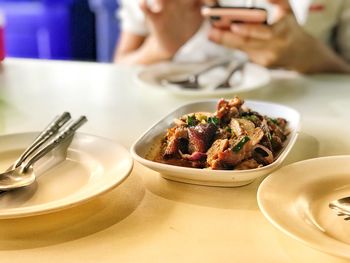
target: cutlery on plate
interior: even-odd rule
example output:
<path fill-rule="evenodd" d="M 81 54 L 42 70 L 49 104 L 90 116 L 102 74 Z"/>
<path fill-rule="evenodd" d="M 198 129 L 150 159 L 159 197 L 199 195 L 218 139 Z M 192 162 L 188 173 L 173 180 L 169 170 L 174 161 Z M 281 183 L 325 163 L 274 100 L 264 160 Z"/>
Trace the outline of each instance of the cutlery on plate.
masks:
<path fill-rule="evenodd" d="M 335 200 L 329 203 L 329 208 L 333 209 L 337 214 L 339 216 L 344 216 L 344 220 L 348 221 L 349 219 L 350 221 L 350 197 L 346 197 L 336 200 Z"/>
<path fill-rule="evenodd" d="M 15 162 L 15 163 L 8 168 L 7 171 L 11 170 L 18 167 L 32 154 L 38 149 L 53 136 L 71 119 L 71 116 L 69 112 L 64 112 L 63 114 L 59 116 L 54 118 L 54 119 L 38 136 L 32 143 L 21 155 Z"/>
<path fill-rule="evenodd" d="M 36 177 L 34 172 L 33 165 L 44 156 L 51 151 L 63 143 L 69 140 L 74 134 L 77 129 L 87 122 L 87 118 L 85 116 L 81 116 L 79 119 L 67 125 L 67 127 L 62 131 L 55 136 L 50 142 L 37 152 L 26 162 L 22 162 L 21 165 L 13 169 L 0 174 L 0 191 L 6 191 L 30 185 L 35 181 Z"/>
<path fill-rule="evenodd" d="M 228 71 L 226 76 L 223 81 L 216 86 L 215 89 L 221 89 L 230 88 L 233 86 L 230 84 L 230 80 L 235 73 L 243 69 L 243 68 L 248 61 L 246 58 L 235 61 L 233 61 L 228 67 Z"/>
<path fill-rule="evenodd" d="M 163 83 L 161 84 L 170 85 L 168 84 L 174 85 L 178 85 L 185 89 L 196 89 L 200 88 L 199 82 L 198 80 L 200 75 L 201 75 L 217 67 L 223 66 L 227 66 L 230 62 L 230 60 L 222 60 L 224 61 L 215 62 L 211 64 L 203 69 L 200 70 L 195 73 L 189 75 L 182 79 L 176 80 L 163 79 L 161 82 Z"/>

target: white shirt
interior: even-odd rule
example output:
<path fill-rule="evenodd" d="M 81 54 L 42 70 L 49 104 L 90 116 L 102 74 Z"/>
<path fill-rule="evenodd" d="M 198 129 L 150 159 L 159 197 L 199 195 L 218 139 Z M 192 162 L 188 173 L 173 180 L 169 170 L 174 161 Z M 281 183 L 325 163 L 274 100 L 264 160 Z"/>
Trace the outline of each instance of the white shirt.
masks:
<path fill-rule="evenodd" d="M 291 5 L 298 21 L 304 28 L 309 33 L 315 37 L 320 39 L 333 48 L 344 58 L 350 61 L 350 0 L 290 0 Z M 210 25 L 204 22 L 201 28 L 177 53 L 174 59 L 178 61 L 202 61 L 212 57 L 226 56 L 235 52 L 211 42 L 207 38 L 207 32 Z M 145 22 L 145 17 L 139 6 L 139 0 L 119 0 L 121 3 L 121 8 L 119 12 L 122 30 L 142 36 L 147 36 L 149 31 Z M 273 19 L 274 11 L 274 7 L 262 0 L 256 0 L 256 6 L 267 8 L 270 15 L 270 19 Z M 220 0 L 221 4 L 232 4 L 233 1 L 235 6 L 242 6 L 243 0 Z"/>

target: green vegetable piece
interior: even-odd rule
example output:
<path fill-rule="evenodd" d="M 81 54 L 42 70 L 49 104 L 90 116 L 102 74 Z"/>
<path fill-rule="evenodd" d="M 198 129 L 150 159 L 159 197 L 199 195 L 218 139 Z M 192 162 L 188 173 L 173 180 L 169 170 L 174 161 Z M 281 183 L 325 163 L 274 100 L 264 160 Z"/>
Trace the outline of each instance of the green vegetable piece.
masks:
<path fill-rule="evenodd" d="M 213 117 L 209 117 L 208 119 L 208 123 L 212 123 L 217 126 L 219 125 L 219 119 L 215 116 Z"/>
<path fill-rule="evenodd" d="M 244 136 L 246 137 L 243 137 L 239 143 L 234 147 L 232 149 L 233 152 L 238 153 L 243 147 L 250 139 L 248 136 Z"/>
<path fill-rule="evenodd" d="M 247 116 L 243 116 L 242 118 L 250 121 L 254 123 L 257 121 L 258 121 L 258 117 L 255 115 L 245 115 Z"/>
<path fill-rule="evenodd" d="M 272 136 L 270 132 L 267 132 L 266 134 L 269 141 L 273 140 L 272 139 Z"/>
<path fill-rule="evenodd" d="M 269 120 L 273 123 L 278 126 L 279 124 L 277 120 L 278 119 L 269 118 Z"/>
<path fill-rule="evenodd" d="M 254 115 L 249 115 L 251 116 L 247 116 L 247 118 L 245 118 L 253 122 L 257 121 L 257 117 Z"/>
<path fill-rule="evenodd" d="M 190 126 L 194 126 L 198 123 L 197 122 L 195 115 L 189 115 L 191 116 L 187 116 L 187 124 Z"/>

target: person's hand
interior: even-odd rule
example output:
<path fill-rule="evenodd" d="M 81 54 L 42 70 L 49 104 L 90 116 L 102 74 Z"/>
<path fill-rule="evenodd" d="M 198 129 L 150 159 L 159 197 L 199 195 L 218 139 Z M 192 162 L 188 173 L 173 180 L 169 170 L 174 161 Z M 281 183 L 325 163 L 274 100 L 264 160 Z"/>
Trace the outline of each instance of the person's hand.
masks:
<path fill-rule="evenodd" d="M 308 73 L 324 71 L 339 71 L 338 65 L 342 61 L 337 61 L 334 53 L 318 40 L 308 34 L 301 28 L 296 20 L 289 4 L 288 0 L 268 0 L 278 6 L 278 20 L 273 25 L 255 24 L 233 24 L 230 30 L 223 30 L 213 27 L 209 33 L 209 39 L 224 46 L 235 49 L 239 49 L 247 53 L 251 61 L 267 67 L 282 67 Z"/>
<path fill-rule="evenodd" d="M 278 5 L 279 19 L 274 25 L 254 24 L 232 24 L 231 31 L 227 31 L 214 28 L 209 32 L 209 39 L 230 48 L 239 49 L 247 53 L 252 62 L 269 67 L 273 67 L 286 66 L 290 68 L 296 68 L 303 70 L 297 62 L 301 59 L 297 56 L 301 56 L 309 39 L 298 24 L 292 12 L 287 0 L 280 0 L 278 1 L 273 1 Z"/>
<path fill-rule="evenodd" d="M 150 33 L 149 40 L 156 48 L 163 59 L 171 59 L 175 54 L 199 29 L 202 23 L 203 19 L 200 12 L 200 9 L 202 2 L 201 0 L 154 0 L 154 5 L 150 6 L 147 4 L 147 0 L 142 0 L 140 3 L 141 8 L 145 14 L 150 27 Z"/>

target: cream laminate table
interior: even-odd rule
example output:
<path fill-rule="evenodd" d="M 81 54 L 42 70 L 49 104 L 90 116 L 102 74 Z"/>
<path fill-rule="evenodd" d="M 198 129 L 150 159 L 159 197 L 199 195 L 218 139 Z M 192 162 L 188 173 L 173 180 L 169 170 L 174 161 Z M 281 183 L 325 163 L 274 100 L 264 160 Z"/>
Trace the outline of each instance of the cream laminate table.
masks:
<path fill-rule="evenodd" d="M 0 263 L 31 262 L 200 262 L 277 262 L 346 262 L 345 260 L 328 255 L 308 247 L 283 234 L 272 226 L 263 216 L 257 206 L 256 191 L 261 179 L 246 187 L 234 188 L 203 187 L 167 181 L 154 172 L 136 163 L 133 172 L 123 184 L 106 194 L 82 205 L 56 213 L 20 219 L 0 220 Z M 129 148 L 142 132 L 170 110 L 192 99 L 181 97 L 175 97 L 163 91 L 137 86 L 134 81 L 135 69 L 123 66 L 88 63 L 56 62 L 10 59 L 4 62 L 0 76 L 0 134 L 6 134 L 37 130 L 44 126 L 53 116 L 65 110 L 70 110 L 74 115 L 87 114 L 89 121 L 82 131 L 112 139 Z M 273 72 L 273 82 L 267 87 L 241 96 L 247 99 L 255 99 L 281 103 L 296 108 L 302 115 L 302 133 L 286 163 L 314 157 L 350 153 L 350 76 L 325 76 L 303 77 L 287 72 Z"/>

